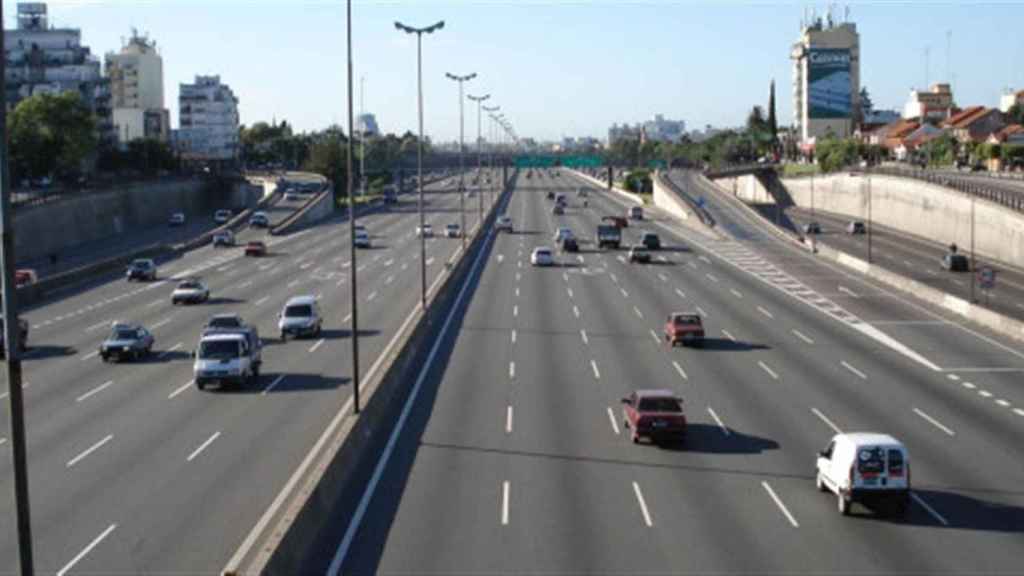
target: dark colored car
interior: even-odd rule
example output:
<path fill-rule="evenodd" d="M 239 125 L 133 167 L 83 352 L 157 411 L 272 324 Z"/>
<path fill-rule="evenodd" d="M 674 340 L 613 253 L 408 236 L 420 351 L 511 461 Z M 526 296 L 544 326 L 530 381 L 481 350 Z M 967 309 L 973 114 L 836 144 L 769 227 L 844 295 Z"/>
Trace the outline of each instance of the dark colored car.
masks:
<path fill-rule="evenodd" d="M 124 360 L 128 359 L 137 360 L 151 353 L 155 339 L 149 331 L 140 325 L 116 323 L 107 339 L 101 344 L 99 352 L 102 361 L 106 362 L 110 360 Z"/>
<path fill-rule="evenodd" d="M 639 443 L 642 437 L 654 442 L 671 441 L 684 442 L 686 437 L 687 422 L 683 409 L 683 401 L 670 390 L 637 390 L 627 397 L 622 398 L 624 422 L 625 426 L 631 430 L 632 443 Z"/>
<path fill-rule="evenodd" d="M 666 341 L 673 347 L 680 343 L 684 346 L 690 344 L 699 346 L 703 344 L 705 333 L 701 318 L 698 314 L 692 313 L 672 313 L 667 320 L 664 329 L 664 336 Z"/>
<path fill-rule="evenodd" d="M 579 247 L 578 243 L 576 239 L 572 237 L 567 237 L 562 239 L 561 244 L 561 248 L 563 252 L 579 252 Z"/>
<path fill-rule="evenodd" d="M 943 268 L 952 272 L 966 272 L 970 270 L 969 259 L 965 255 L 957 253 L 947 253 L 943 258 L 941 264 Z"/>
<path fill-rule="evenodd" d="M 651 232 L 647 232 L 642 235 L 641 242 L 642 245 L 649 250 L 660 250 L 661 246 L 660 237 L 656 234 Z"/>
<path fill-rule="evenodd" d="M 244 255 L 247 256 L 259 257 L 260 256 L 265 256 L 267 252 L 267 248 L 265 243 L 261 241 L 251 241 L 246 244 Z"/>
<path fill-rule="evenodd" d="M 860 221 L 850 221 L 847 226 L 847 232 L 852 235 L 865 234 L 866 232 L 866 228 L 864 222 Z"/>
<path fill-rule="evenodd" d="M 157 276 L 157 267 L 152 259 L 136 259 L 129 264 L 126 273 L 127 280 L 155 280 Z"/>
<path fill-rule="evenodd" d="M 821 228 L 819 222 L 813 221 L 805 224 L 804 229 L 805 234 L 811 235 L 812 234 L 821 234 Z"/>

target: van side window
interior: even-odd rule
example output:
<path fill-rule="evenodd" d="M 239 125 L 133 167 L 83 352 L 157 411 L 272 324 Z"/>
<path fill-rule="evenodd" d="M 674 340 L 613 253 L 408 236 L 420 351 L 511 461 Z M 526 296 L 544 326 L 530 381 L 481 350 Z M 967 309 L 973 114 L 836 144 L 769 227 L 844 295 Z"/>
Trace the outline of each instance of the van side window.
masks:
<path fill-rule="evenodd" d="M 902 476 L 904 469 L 904 461 L 902 451 L 895 449 L 890 449 L 888 452 L 888 471 L 891 476 Z"/>

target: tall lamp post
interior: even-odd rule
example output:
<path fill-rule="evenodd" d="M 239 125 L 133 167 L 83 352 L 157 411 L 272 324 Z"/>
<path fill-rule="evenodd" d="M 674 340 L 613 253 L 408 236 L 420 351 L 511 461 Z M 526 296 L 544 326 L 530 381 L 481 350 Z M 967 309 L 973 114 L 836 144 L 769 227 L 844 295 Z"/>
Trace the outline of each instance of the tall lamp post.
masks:
<path fill-rule="evenodd" d="M 353 69 L 352 46 L 352 1 L 347 0 L 347 86 L 348 100 L 347 107 L 349 134 L 347 141 L 347 188 L 350 243 L 350 299 L 352 331 L 351 336 L 351 346 L 353 373 L 352 379 L 353 413 L 357 415 L 360 411 L 360 398 L 359 394 L 360 382 L 358 328 L 357 269 L 357 256 L 355 244 L 356 218 L 353 175 L 354 136 L 353 101 Z M 361 155 L 365 157 L 365 146 Z"/>
<path fill-rule="evenodd" d="M 464 107 L 463 86 L 464 82 L 471 80 L 476 77 L 476 73 L 472 73 L 462 76 L 446 73 L 446 77 L 459 83 L 459 106 L 460 128 L 459 155 L 460 179 L 460 206 L 462 247 L 465 251 L 466 241 L 465 202 L 464 148 Z"/>
<path fill-rule="evenodd" d="M 425 312 L 427 287 L 426 278 L 426 239 L 424 234 L 422 233 L 425 221 L 424 215 L 423 166 L 423 101 L 422 78 L 422 34 L 430 34 L 443 28 L 444 20 L 423 28 L 417 28 L 408 26 L 396 21 L 394 26 L 399 30 L 411 34 L 417 34 L 417 67 L 418 89 L 418 123 L 419 127 L 418 148 L 418 159 L 417 178 L 421 249 L 421 307 Z"/>
<path fill-rule="evenodd" d="M 482 163 L 482 150 L 481 127 L 481 113 L 482 103 L 490 99 L 491 94 L 480 96 L 466 95 L 469 99 L 477 103 L 478 109 L 478 119 L 477 123 L 478 129 L 477 143 L 478 153 L 478 165 L 477 176 L 478 182 L 481 175 Z M 482 192 L 479 192 L 478 202 L 479 212 L 479 219 L 481 227 L 483 222 L 483 203 Z"/>
<path fill-rule="evenodd" d="M 503 114 L 491 115 L 491 138 L 492 142 L 490 166 L 492 171 L 495 175 L 494 187 L 492 187 L 491 198 L 492 205 L 496 202 L 497 196 L 497 165 L 496 161 L 500 158 L 500 136 L 497 128 L 504 122 Z"/>
<path fill-rule="evenodd" d="M 493 129 L 494 114 L 502 108 L 499 106 L 483 106 L 481 110 L 488 112 L 490 121 L 488 138 L 491 155 L 489 164 L 490 168 L 493 168 L 493 149 L 494 143 L 492 135 Z M 492 193 L 491 203 L 493 206 L 494 198 Z"/>
<path fill-rule="evenodd" d="M 23 396 L 22 389 L 22 370 L 19 347 L 21 343 L 17 319 L 17 308 L 14 278 L 15 265 L 11 192 L 9 186 L 6 108 L 0 111 L 0 289 L 2 293 L 6 361 L 5 365 L 10 409 L 10 426 L 18 549 L 18 565 L 23 576 L 30 576 L 34 574 L 31 527 Z M 0 93 L 6 93 L 6 57 L 0 60 Z M 4 28 L 0 25 L 0 45 L 4 44 Z M 0 23 L 4 12 L 0 5 Z"/>

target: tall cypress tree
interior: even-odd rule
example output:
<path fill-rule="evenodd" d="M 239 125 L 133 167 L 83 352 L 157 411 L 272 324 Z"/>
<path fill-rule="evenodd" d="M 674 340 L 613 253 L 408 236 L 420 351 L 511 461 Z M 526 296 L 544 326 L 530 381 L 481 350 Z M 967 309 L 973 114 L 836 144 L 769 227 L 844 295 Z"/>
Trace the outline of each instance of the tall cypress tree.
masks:
<path fill-rule="evenodd" d="M 775 83 L 773 78 L 770 85 L 770 94 L 768 106 L 768 126 L 771 132 L 771 137 L 773 144 L 777 139 L 777 130 L 778 130 L 776 114 L 775 93 Z"/>

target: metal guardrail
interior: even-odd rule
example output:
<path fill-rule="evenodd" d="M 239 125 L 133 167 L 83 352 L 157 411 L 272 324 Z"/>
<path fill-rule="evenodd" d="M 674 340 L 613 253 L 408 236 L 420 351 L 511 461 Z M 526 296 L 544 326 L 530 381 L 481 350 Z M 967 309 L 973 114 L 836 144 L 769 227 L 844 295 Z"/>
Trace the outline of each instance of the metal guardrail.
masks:
<path fill-rule="evenodd" d="M 707 178 L 712 179 L 740 175 L 744 175 L 767 170 L 776 170 L 779 165 L 775 163 L 754 163 L 750 164 L 735 165 L 714 169 L 709 169 L 702 172 Z"/>

